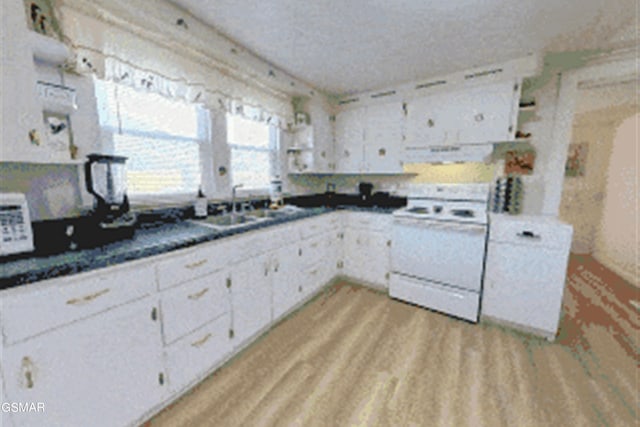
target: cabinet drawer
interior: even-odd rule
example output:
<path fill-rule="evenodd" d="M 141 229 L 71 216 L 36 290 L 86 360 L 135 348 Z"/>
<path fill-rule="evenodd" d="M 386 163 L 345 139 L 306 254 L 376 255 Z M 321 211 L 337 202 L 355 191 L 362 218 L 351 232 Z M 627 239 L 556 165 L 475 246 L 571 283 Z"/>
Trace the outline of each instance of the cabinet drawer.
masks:
<path fill-rule="evenodd" d="M 300 242 L 297 253 L 298 260 L 297 262 L 303 267 L 314 265 L 323 260 L 326 254 L 327 246 L 327 237 L 324 235 L 317 235 L 317 236 L 309 238 Z"/>
<path fill-rule="evenodd" d="M 171 343 L 183 336 L 222 314 L 229 312 L 229 293 L 226 285 L 227 277 L 225 270 L 202 277 L 173 288 L 163 293 L 161 297 L 161 310 L 163 323 L 164 341 L 167 344 Z"/>
<path fill-rule="evenodd" d="M 316 217 L 309 219 L 304 220 L 299 224 L 300 234 L 300 239 L 307 239 L 310 237 L 325 233 L 331 230 L 333 223 L 327 217 L 322 216 L 320 217 Z"/>
<path fill-rule="evenodd" d="M 43 332 L 101 312 L 118 305 L 141 298 L 154 292 L 156 287 L 153 266 L 149 264 L 123 268 L 109 268 L 67 278 L 58 278 L 35 285 L 26 292 L 3 296 L 2 313 L 2 322 L 7 345 Z"/>
<path fill-rule="evenodd" d="M 220 362 L 233 350 L 229 336 L 230 332 L 230 314 L 224 314 L 176 342 L 166 349 L 165 353 L 169 384 L 172 392 L 178 392 L 199 379 Z"/>
<path fill-rule="evenodd" d="M 347 227 L 357 229 L 366 229 L 372 231 L 388 231 L 391 227 L 393 218 L 392 215 L 375 213 L 357 212 L 350 212 L 347 218 Z"/>
<path fill-rule="evenodd" d="M 559 222 L 546 221 L 542 219 L 515 219 L 498 217 L 492 214 L 489 232 L 490 240 L 494 241 L 501 242 L 551 248 L 568 249 L 571 243 L 572 233 L 572 226 Z"/>
<path fill-rule="evenodd" d="M 174 254 L 164 259 L 157 264 L 157 268 L 158 286 L 160 290 L 165 289 L 190 280 L 210 274 L 223 267 L 227 263 L 224 258 L 216 255 L 225 253 L 224 249 L 225 245 L 218 246 L 210 246 L 203 248 L 190 249 Z"/>

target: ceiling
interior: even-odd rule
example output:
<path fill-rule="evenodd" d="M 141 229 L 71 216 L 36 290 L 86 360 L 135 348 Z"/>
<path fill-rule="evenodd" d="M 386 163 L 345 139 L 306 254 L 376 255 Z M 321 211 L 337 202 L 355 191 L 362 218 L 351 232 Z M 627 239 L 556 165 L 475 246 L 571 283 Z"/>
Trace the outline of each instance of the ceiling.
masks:
<path fill-rule="evenodd" d="M 233 40 L 279 68 L 323 91 L 334 94 L 348 94 L 383 88 L 387 86 L 521 57 L 531 52 L 601 49 L 637 41 L 638 10 L 636 0 L 453 0 L 241 0 L 170 0 Z"/>

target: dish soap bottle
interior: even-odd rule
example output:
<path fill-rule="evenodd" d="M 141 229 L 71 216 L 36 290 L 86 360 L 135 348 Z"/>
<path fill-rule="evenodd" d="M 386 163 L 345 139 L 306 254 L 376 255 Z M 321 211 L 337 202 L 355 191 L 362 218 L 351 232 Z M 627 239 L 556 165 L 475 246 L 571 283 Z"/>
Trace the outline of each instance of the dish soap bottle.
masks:
<path fill-rule="evenodd" d="M 207 199 L 204 194 L 200 186 L 198 190 L 197 196 L 194 205 L 194 216 L 197 218 L 207 218 Z"/>

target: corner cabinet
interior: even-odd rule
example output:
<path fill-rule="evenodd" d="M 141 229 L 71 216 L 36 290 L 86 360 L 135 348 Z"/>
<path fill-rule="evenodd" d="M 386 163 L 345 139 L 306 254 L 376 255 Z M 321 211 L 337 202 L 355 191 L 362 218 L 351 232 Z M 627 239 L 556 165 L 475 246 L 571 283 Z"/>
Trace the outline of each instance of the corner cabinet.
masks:
<path fill-rule="evenodd" d="M 25 426 L 61 425 L 68 426 L 111 426 L 132 424 L 166 397 L 165 377 L 161 352 L 161 340 L 157 301 L 150 297 L 118 307 L 84 321 L 77 322 L 4 349 L 3 366 L 7 400 L 14 402 L 42 402 L 45 406 L 43 412 L 29 412 L 14 414 L 16 425 Z"/>
<path fill-rule="evenodd" d="M 403 104 L 399 102 L 380 104 L 341 111 L 336 117 L 335 130 L 337 173 L 351 173 L 394 174 L 403 172 L 403 165 L 401 159 L 402 154 L 404 115 Z"/>

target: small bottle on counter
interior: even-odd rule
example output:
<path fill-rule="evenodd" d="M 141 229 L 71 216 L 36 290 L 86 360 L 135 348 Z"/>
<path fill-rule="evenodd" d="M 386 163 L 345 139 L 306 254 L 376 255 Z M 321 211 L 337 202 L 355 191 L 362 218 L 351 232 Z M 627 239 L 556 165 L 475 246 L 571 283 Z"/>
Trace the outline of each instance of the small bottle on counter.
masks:
<path fill-rule="evenodd" d="M 198 190 L 197 196 L 194 205 L 194 216 L 197 218 L 207 218 L 207 199 L 200 186 Z"/>

